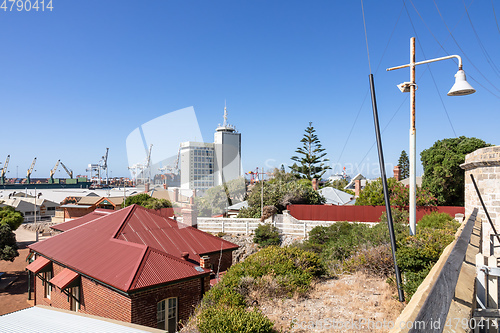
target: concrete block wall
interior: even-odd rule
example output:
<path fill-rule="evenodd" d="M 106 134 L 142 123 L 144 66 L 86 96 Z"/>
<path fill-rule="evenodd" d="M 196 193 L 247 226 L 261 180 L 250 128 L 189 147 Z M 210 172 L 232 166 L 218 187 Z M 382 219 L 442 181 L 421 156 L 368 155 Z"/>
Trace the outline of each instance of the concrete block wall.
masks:
<path fill-rule="evenodd" d="M 465 170 L 465 216 L 468 217 L 474 208 L 479 208 L 478 217 L 483 221 L 483 251 L 489 252 L 489 242 L 490 226 L 475 189 L 470 176 L 472 174 L 477 184 L 487 210 L 498 232 L 500 232 L 500 146 L 492 146 L 479 149 L 467 155 L 464 162 L 460 167 Z"/>

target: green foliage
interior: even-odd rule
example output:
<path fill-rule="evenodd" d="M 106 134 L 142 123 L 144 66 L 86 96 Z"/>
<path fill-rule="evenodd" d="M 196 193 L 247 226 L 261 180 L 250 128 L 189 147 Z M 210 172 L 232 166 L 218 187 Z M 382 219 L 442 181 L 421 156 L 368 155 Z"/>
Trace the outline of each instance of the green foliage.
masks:
<path fill-rule="evenodd" d="M 409 177 L 409 159 L 407 154 L 405 150 L 403 150 L 398 161 L 398 165 L 400 168 L 400 179 L 405 179 Z"/>
<path fill-rule="evenodd" d="M 213 187 L 207 190 L 202 197 L 196 197 L 195 202 L 197 206 L 199 216 L 211 216 L 223 214 L 227 207 L 244 200 L 246 189 L 245 181 L 243 177 L 229 181 L 223 185 Z"/>
<path fill-rule="evenodd" d="M 455 237 L 454 235 L 460 224 L 455 222 L 448 214 L 434 212 L 425 216 L 418 224 L 416 235 L 399 238 L 397 244 L 398 249 L 396 254 L 398 265 L 405 278 L 405 282 L 402 288 L 410 299 L 413 294 L 421 283 L 425 278 L 432 267 L 436 263 L 445 247 L 451 243 Z"/>
<path fill-rule="evenodd" d="M 468 138 L 463 135 L 458 138 L 454 138 L 439 140 L 435 142 L 433 146 L 421 152 L 421 159 L 424 171 L 422 186 L 428 189 L 437 199 L 438 206 L 464 206 L 464 172 L 459 165 L 465 162 L 465 155 L 474 151 L 480 148 L 491 146 L 482 140 L 475 138 Z"/>
<path fill-rule="evenodd" d="M 277 228 L 270 224 L 260 224 L 256 229 L 255 228 L 253 241 L 262 247 L 273 245 L 280 245 L 281 241 L 279 233 Z"/>
<path fill-rule="evenodd" d="M 362 249 L 353 256 L 343 262 L 343 271 L 353 273 L 357 271 L 361 271 L 369 275 L 373 275 L 386 278 L 391 277 L 394 273 L 394 263 L 390 246 L 387 244 L 374 247 Z"/>
<path fill-rule="evenodd" d="M 172 206 L 171 202 L 165 199 L 159 199 L 151 197 L 150 195 L 145 193 L 141 193 L 133 196 L 128 197 L 125 201 L 123 206 L 126 207 L 135 204 L 142 206 L 149 209 L 171 208 Z"/>
<path fill-rule="evenodd" d="M 10 261 L 14 261 L 17 256 L 19 256 L 17 243 L 16 242 L 16 237 L 14 233 L 7 222 L 6 224 L 0 223 L 0 260 Z"/>
<path fill-rule="evenodd" d="M 277 332 L 273 329 L 274 323 L 259 311 L 255 307 L 253 310 L 249 311 L 242 307 L 235 307 L 220 305 L 216 306 L 210 307 L 201 312 L 198 318 L 198 328 L 201 333 L 252 333 L 256 332 L 261 333 L 268 333 Z"/>
<path fill-rule="evenodd" d="M 296 179 L 288 180 L 276 178 L 267 182 L 261 182 L 255 185 L 247 199 L 249 206 L 250 207 L 241 209 L 237 217 L 250 218 L 257 218 L 261 216 L 261 190 L 264 185 L 264 206 L 275 206 L 279 215 L 289 204 L 322 204 L 326 202 L 325 198 L 316 191 L 313 190 L 312 186 L 302 183 Z"/>
<path fill-rule="evenodd" d="M 391 208 L 391 213 L 393 220 L 394 224 L 408 224 L 409 222 L 409 213 L 408 211 L 404 209 L 400 209 L 392 207 Z M 385 210 L 380 217 L 380 222 L 384 222 L 387 223 L 387 214 Z"/>
<path fill-rule="evenodd" d="M 427 228 L 447 230 L 451 230 L 452 232 L 456 231 L 459 227 L 461 223 L 457 222 L 453 217 L 446 213 L 431 212 L 433 213 L 425 215 L 418 223 L 418 228 Z"/>
<path fill-rule="evenodd" d="M 16 211 L 13 207 L 9 206 L 3 206 L 5 207 L 0 207 L 0 225 L 8 225 L 12 231 L 17 230 L 18 227 L 23 223 L 24 219 L 24 218 L 21 212 Z"/>
<path fill-rule="evenodd" d="M 329 161 L 326 157 L 325 159 L 326 154 L 325 150 L 322 146 L 315 132 L 316 132 L 310 121 L 309 126 L 306 128 L 305 133 L 301 141 L 303 146 L 298 148 L 294 151 L 302 156 L 292 156 L 292 160 L 296 162 L 290 167 L 293 173 L 294 173 L 300 178 L 306 178 L 310 180 L 314 178 L 320 179 L 327 170 L 332 168 L 324 164 Z M 301 165 L 297 165 L 298 162 Z"/>
<path fill-rule="evenodd" d="M 385 201 L 383 191 L 383 186 L 381 178 L 380 178 L 375 181 L 368 183 L 360 194 L 356 201 L 355 205 L 364 205 L 381 206 L 385 205 Z M 387 178 L 387 185 L 390 198 L 391 206 L 395 206 L 404 207 L 409 205 L 409 188 L 392 178 Z M 426 190 L 421 188 L 417 188 L 417 206 L 436 206 L 436 199 Z"/>
<path fill-rule="evenodd" d="M 318 277 L 324 274 L 324 269 L 317 255 L 297 248 L 282 248 L 274 246 L 269 246 L 250 256 L 246 260 L 231 267 L 224 276 L 222 280 L 206 293 L 201 305 L 198 316 L 198 328 L 201 333 L 208 332 L 272 332 L 273 322 L 256 310 L 247 310 L 248 303 L 245 297 L 249 294 L 249 290 L 259 290 L 267 295 L 275 296 L 282 295 L 291 295 L 296 292 L 307 292 L 313 278 Z"/>

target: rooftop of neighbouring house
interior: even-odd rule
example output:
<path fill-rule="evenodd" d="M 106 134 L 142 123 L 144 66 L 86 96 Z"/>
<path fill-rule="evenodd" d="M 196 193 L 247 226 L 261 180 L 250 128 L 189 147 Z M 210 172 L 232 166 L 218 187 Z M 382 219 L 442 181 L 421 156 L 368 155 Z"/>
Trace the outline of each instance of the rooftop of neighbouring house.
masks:
<path fill-rule="evenodd" d="M 133 205 L 117 211 L 108 213 L 100 211 L 93 212 L 91 216 L 86 216 L 58 225 L 57 230 L 67 230 L 62 233 L 29 246 L 35 252 L 76 272 L 93 278 L 118 289 L 127 292 L 197 276 L 207 275 L 210 271 L 199 267 L 200 257 L 207 254 L 236 249 L 237 245 L 160 215 L 155 212 L 137 205 Z M 183 253 L 189 253 L 187 261 L 181 257 Z"/>

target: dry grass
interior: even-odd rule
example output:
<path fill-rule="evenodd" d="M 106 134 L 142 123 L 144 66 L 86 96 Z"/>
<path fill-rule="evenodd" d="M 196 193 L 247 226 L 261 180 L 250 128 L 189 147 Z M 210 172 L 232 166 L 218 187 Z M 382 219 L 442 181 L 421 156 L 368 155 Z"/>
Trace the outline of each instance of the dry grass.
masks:
<path fill-rule="evenodd" d="M 276 328 L 288 332 L 384 332 L 388 331 L 390 321 L 394 322 L 405 305 L 399 303 L 395 297 L 396 290 L 385 282 L 383 278 L 370 277 L 360 272 L 353 275 L 344 275 L 339 278 L 319 282 L 314 285 L 306 298 L 295 297 L 291 299 L 278 299 L 274 300 L 262 298 L 259 301 L 259 306 L 263 313 L 276 323 Z M 292 322 L 299 323 L 292 326 Z M 324 325 L 330 323 L 330 326 Z"/>

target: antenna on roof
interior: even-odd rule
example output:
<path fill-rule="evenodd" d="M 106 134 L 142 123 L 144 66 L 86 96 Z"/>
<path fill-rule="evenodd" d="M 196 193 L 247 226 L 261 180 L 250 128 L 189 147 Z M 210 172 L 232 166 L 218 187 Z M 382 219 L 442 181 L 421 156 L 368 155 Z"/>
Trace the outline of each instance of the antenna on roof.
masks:
<path fill-rule="evenodd" d="M 224 118 L 223 127 L 226 127 L 227 125 L 227 114 L 226 99 L 225 101 L 224 114 Z"/>

